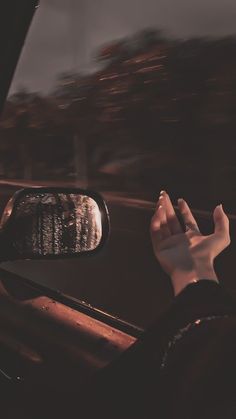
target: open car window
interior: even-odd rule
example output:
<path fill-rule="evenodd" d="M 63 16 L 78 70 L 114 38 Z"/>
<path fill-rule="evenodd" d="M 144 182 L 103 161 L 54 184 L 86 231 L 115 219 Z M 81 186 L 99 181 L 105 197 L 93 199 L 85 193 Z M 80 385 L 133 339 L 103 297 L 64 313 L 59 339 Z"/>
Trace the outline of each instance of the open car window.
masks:
<path fill-rule="evenodd" d="M 170 284 L 153 257 L 149 237 L 149 222 L 159 191 L 166 188 L 175 201 L 179 197 L 184 197 L 197 212 L 204 231 L 208 232 L 212 227 L 211 212 L 220 202 L 231 216 L 233 232 L 236 214 L 236 167 L 235 163 L 236 101 L 236 41 L 235 32 L 236 4 L 229 0 L 216 3 L 209 0 L 195 2 L 168 0 L 104 0 L 97 2 L 89 0 L 42 0 L 33 21 L 14 76 L 0 125 L 0 190 L 6 195 L 13 184 L 89 187 L 100 192 L 107 201 L 111 216 L 111 236 L 109 244 L 98 256 L 89 259 L 46 261 L 24 261 L 4 264 L 5 268 L 109 312 L 143 326 L 150 324 L 166 307 L 172 297 Z M 219 261 L 218 270 L 232 290 L 234 238 L 231 248 Z"/>

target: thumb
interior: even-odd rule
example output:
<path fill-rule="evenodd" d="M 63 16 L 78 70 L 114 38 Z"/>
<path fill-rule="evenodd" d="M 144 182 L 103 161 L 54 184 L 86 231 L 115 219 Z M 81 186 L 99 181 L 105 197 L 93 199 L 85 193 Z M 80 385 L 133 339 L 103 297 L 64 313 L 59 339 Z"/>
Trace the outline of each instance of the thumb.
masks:
<path fill-rule="evenodd" d="M 227 237 L 229 236 L 229 220 L 223 209 L 222 204 L 216 207 L 213 213 L 213 216 L 215 228 L 214 232 L 218 234 L 220 234 Z"/>

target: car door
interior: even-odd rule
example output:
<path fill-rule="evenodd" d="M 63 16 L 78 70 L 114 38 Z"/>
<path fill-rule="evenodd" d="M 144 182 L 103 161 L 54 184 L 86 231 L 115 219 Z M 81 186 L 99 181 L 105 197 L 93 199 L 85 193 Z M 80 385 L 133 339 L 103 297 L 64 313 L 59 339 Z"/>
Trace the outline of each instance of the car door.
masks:
<path fill-rule="evenodd" d="M 45 286 L 20 275 L 22 271 L 18 268 L 12 274 L 11 263 L 6 265 L 2 264 L 0 271 L 0 316 L 1 320 L 0 347 L 0 382 L 2 397 L 2 413 L 7 417 L 12 417 L 16 415 L 23 417 L 30 412 L 34 403 L 38 403 L 34 397 L 39 394 L 43 397 L 54 392 L 78 391 L 79 387 L 96 371 L 105 366 L 135 342 L 135 335 L 140 333 L 139 329 L 127 323 L 97 309 L 82 301 L 70 298 L 49 286 Z M 36 2 L 15 2 L 10 5 L 6 3 L 1 9 L 1 74 L 0 85 L 1 107 L 2 109 L 28 29 L 37 6 Z M 17 115 L 11 112 L 16 105 L 7 100 L 1 122 L 1 140 L 2 168 L 4 172 L 7 167 L 15 173 L 19 173 L 19 162 L 23 159 L 26 164 L 28 148 L 22 137 L 25 132 L 25 124 L 28 118 L 26 109 L 21 107 L 20 103 L 17 98 Z M 17 190 L 28 185 L 33 187 L 34 183 L 16 176 L 14 180 L 7 177 L 5 173 L 1 180 L 1 213 L 12 194 Z M 9 126 L 12 117 L 17 119 L 17 127 Z M 51 404 L 55 410 L 56 400 L 47 400 L 47 405 Z M 39 265 L 31 266 L 31 274 L 36 273 Z M 31 393 L 32 399 L 23 395 Z M 12 136 L 14 130 L 16 135 L 14 140 Z M 6 145 L 10 139 L 11 147 Z M 43 409 L 46 405 L 41 400 Z M 9 404 L 8 395 L 11 400 Z"/>

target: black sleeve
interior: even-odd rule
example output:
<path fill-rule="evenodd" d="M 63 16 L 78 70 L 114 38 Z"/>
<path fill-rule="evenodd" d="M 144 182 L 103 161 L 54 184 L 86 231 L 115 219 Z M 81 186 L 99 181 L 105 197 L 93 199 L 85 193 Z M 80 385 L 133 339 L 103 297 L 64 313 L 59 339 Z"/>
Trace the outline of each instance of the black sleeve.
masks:
<path fill-rule="evenodd" d="M 144 334 L 137 344 L 137 346 L 143 346 L 155 347 L 161 357 L 161 355 L 170 339 L 181 329 L 194 322 L 195 321 L 204 317 L 232 315 L 236 314 L 236 303 L 229 293 L 225 290 L 223 286 L 214 281 L 208 280 L 201 280 L 196 283 L 189 284 L 174 300 L 168 309 Z"/>
<path fill-rule="evenodd" d="M 225 289 L 222 285 L 214 281 L 208 280 L 201 280 L 196 283 L 193 283 L 187 286 L 174 300 L 169 310 L 164 317 L 170 328 L 170 333 L 172 333 L 175 329 L 184 327 L 185 325 L 203 317 L 212 316 L 220 316 L 236 314 L 236 303 L 229 293 Z"/>
<path fill-rule="evenodd" d="M 187 286 L 175 299 L 172 305 L 172 310 L 178 310 L 181 306 L 181 311 L 186 310 L 186 315 L 195 316 L 204 315 L 208 315 L 212 313 L 224 314 L 228 313 L 229 314 L 236 313 L 236 302 L 221 284 L 211 280 L 201 280 Z"/>
<path fill-rule="evenodd" d="M 222 286 L 210 281 L 203 281 L 196 284 L 190 285 L 176 298 L 167 316 L 170 324 L 164 345 L 164 359 L 162 354 L 162 365 L 159 385 L 162 414 L 166 417 L 176 417 L 196 419 L 200 418 L 205 419 L 231 419 L 236 418 L 236 305 L 234 301 Z"/>
<path fill-rule="evenodd" d="M 179 330 L 193 323 L 199 319 L 215 315 L 219 321 L 225 321 L 225 316 L 233 317 L 235 313 L 235 303 L 220 284 L 207 280 L 203 280 L 186 287 L 179 296 L 175 298 L 170 308 L 138 339 L 136 343 L 123 354 L 114 362 L 96 376 L 94 390 L 94 406 L 103 412 L 103 417 L 115 418 L 130 417 L 145 419 L 153 418 L 157 419 L 162 418 L 169 419 L 178 418 L 195 419 L 194 413 L 187 410 L 187 405 L 191 411 L 193 403 L 199 398 L 191 400 L 192 392 L 188 393 L 188 389 L 192 388 L 194 392 L 200 383 L 205 380 L 204 371 L 208 371 L 204 367 L 208 362 L 209 353 L 204 352 L 204 364 L 201 370 L 204 374 L 191 384 L 192 365 L 198 365 L 202 358 L 201 348 L 206 346 L 210 348 L 214 345 L 214 341 L 217 335 L 217 342 L 224 341 L 217 334 L 217 328 L 208 332 L 212 326 L 207 326 L 212 322 L 203 323 L 202 327 L 187 335 L 187 339 L 181 339 L 181 343 L 185 344 L 184 350 L 177 344 L 168 361 L 168 368 L 161 369 L 162 360 L 169 342 Z M 206 386 L 202 386 L 204 393 L 209 383 L 206 379 Z M 202 390 L 198 393 L 193 393 L 202 396 Z M 214 378 L 211 373 L 212 369 L 210 366 L 210 376 Z M 177 400 L 182 400 L 178 407 Z M 216 353 L 215 362 L 219 359 Z M 222 331 L 226 330 L 223 324 Z M 186 357 L 190 353 L 190 358 Z M 224 419 L 229 419 L 223 415 Z M 188 399 L 189 403 L 184 402 Z"/>

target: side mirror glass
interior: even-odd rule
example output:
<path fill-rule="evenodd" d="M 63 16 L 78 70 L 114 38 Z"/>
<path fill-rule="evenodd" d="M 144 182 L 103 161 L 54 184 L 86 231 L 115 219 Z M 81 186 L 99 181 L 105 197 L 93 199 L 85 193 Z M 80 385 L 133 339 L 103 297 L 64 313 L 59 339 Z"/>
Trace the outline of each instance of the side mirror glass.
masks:
<path fill-rule="evenodd" d="M 27 188 L 18 192 L 11 198 L 4 211 L 0 225 L 2 234 L 6 239 L 10 254 L 4 259 L 25 259 L 65 257 L 75 256 L 86 253 L 92 253 L 100 249 L 104 244 L 108 236 L 109 228 L 109 223 L 108 212 L 104 201 L 100 195 L 90 191 L 78 189 L 56 188 Z"/>

